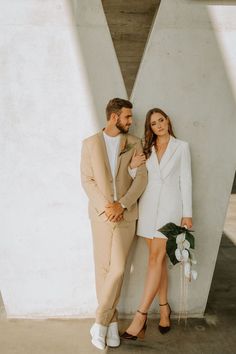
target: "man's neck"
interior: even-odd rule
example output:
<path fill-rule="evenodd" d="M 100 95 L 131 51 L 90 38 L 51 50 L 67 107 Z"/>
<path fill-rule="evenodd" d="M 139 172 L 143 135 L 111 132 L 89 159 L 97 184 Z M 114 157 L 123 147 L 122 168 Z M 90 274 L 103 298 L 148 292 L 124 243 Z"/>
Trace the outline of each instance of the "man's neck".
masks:
<path fill-rule="evenodd" d="M 113 137 L 117 137 L 120 133 L 120 132 L 116 127 L 112 127 L 106 126 L 103 131 L 105 131 L 103 132 L 109 136 Z"/>

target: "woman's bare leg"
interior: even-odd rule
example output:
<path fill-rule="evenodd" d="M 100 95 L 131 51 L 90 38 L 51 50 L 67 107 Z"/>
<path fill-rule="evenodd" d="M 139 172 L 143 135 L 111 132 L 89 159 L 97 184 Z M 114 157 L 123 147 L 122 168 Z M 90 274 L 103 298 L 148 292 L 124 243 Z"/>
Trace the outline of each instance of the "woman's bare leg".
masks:
<path fill-rule="evenodd" d="M 139 310 L 144 313 L 147 312 L 152 302 L 156 295 L 158 290 L 159 290 L 162 273 L 163 261 L 166 256 L 166 239 L 156 238 L 147 241 L 149 249 L 149 255 L 148 266 L 143 294 L 140 306 L 139 305 Z M 141 314 L 137 312 L 132 322 L 128 328 L 127 331 L 129 334 L 136 335 L 142 328 L 145 321 L 146 317 Z"/>
<path fill-rule="evenodd" d="M 164 257 L 162 267 L 162 271 L 160 285 L 159 289 L 157 293 L 157 294 L 159 298 L 159 303 L 161 304 L 165 304 L 167 301 L 167 295 L 168 279 L 167 266 L 167 262 L 166 257 Z"/>
<path fill-rule="evenodd" d="M 159 288 L 157 292 L 157 296 L 158 298 L 159 304 L 164 304 L 168 303 L 167 297 L 168 285 L 168 277 L 167 264 L 167 260 L 165 256 L 163 260 L 161 279 Z M 167 306 L 160 306 L 160 320 L 159 324 L 164 327 L 170 325 L 169 314 L 169 307 Z M 151 239 L 146 239 L 147 245 L 149 249 L 151 244 Z"/>
<path fill-rule="evenodd" d="M 160 283 L 159 290 L 158 288 L 157 293 L 159 304 L 165 304 L 169 301 L 167 300 L 168 282 L 167 262 L 167 261 L 166 257 L 164 257 L 163 261 L 161 278 Z M 167 306 L 160 306 L 160 320 L 159 324 L 164 327 L 170 325 L 169 314 L 169 307 Z M 151 239 L 147 239 L 147 245 L 149 249 L 151 244 Z"/>
<path fill-rule="evenodd" d="M 159 290 L 157 293 L 157 294 L 159 298 L 159 304 L 165 304 L 168 302 L 167 297 L 168 280 L 167 263 L 166 257 L 164 257 L 162 267 L 162 272 Z M 159 324 L 164 327 L 168 326 L 170 325 L 169 316 L 169 307 L 167 306 L 160 306 L 160 320 Z"/>

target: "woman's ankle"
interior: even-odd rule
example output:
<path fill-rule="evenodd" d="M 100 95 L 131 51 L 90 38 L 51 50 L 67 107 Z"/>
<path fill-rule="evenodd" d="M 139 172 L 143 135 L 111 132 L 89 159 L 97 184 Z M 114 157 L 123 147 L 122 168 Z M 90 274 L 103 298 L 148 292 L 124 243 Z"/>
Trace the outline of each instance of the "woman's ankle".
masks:
<path fill-rule="evenodd" d="M 138 309 L 137 312 L 138 313 L 143 316 L 147 316 L 147 310 Z"/>

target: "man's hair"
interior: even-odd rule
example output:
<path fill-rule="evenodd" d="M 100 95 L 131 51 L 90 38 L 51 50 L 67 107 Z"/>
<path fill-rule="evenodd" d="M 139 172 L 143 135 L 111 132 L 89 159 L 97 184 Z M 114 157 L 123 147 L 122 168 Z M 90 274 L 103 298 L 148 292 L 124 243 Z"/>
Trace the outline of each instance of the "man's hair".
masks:
<path fill-rule="evenodd" d="M 126 108 L 132 109 L 133 107 L 132 103 L 129 101 L 124 99 L 116 98 L 112 98 L 108 103 L 106 108 L 106 112 L 107 120 L 109 120 L 112 113 L 114 113 L 119 114 L 121 110 L 123 107 Z"/>

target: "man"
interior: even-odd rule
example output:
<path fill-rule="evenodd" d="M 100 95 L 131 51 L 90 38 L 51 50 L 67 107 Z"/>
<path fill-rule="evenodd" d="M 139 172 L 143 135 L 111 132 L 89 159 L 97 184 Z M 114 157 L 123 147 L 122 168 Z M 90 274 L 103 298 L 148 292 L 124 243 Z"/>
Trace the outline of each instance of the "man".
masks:
<path fill-rule="evenodd" d="M 144 190 L 147 182 L 147 173 L 140 139 L 127 133 L 132 123 L 132 103 L 123 99 L 115 98 L 110 100 L 106 108 L 107 122 L 106 127 L 98 133 L 84 140 L 82 148 L 81 163 L 81 181 L 89 199 L 89 213 L 92 229 L 95 267 L 96 289 L 98 304 L 96 312 L 96 320 L 90 331 L 93 345 L 100 349 L 104 349 L 106 345 L 113 347 L 119 346 L 120 342 L 118 330 L 118 321 L 116 307 L 119 299 L 127 256 L 135 234 L 136 221 L 138 217 L 137 201 Z M 135 172 L 130 165 L 132 156 L 143 155 L 143 164 Z"/>

